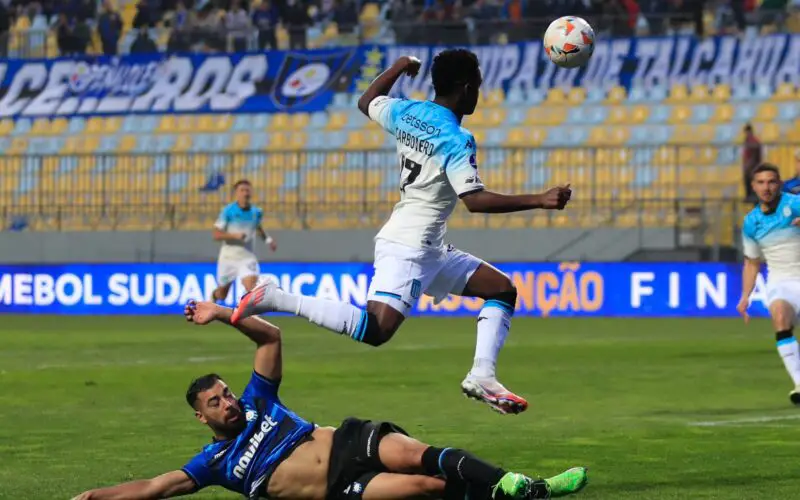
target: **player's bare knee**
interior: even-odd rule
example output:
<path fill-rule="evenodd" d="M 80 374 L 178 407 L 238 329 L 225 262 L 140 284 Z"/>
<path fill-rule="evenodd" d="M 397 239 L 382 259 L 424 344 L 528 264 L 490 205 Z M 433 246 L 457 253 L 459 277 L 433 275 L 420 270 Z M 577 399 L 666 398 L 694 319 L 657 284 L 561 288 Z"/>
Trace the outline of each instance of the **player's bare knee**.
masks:
<path fill-rule="evenodd" d="M 789 304 L 779 301 L 769 309 L 775 331 L 787 330 L 792 328 L 795 315 L 793 308 Z"/>
<path fill-rule="evenodd" d="M 391 320 L 384 317 L 379 317 L 368 311 L 367 316 L 367 323 L 363 337 L 361 341 L 366 344 L 376 347 L 382 345 L 390 340 L 399 327 L 400 323 Z"/>

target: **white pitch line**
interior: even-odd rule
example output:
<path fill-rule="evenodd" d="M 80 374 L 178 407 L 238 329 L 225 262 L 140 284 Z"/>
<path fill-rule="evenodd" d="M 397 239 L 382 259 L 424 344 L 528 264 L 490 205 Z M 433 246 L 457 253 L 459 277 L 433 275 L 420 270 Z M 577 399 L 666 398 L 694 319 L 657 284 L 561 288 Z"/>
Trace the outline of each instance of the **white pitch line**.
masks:
<path fill-rule="evenodd" d="M 787 420 L 795 420 L 800 419 L 800 414 L 795 415 L 771 416 L 756 417 L 732 420 L 716 421 L 710 421 L 690 422 L 686 425 L 692 426 L 705 427 L 710 427 L 745 424 L 756 423 L 764 423 Z"/>

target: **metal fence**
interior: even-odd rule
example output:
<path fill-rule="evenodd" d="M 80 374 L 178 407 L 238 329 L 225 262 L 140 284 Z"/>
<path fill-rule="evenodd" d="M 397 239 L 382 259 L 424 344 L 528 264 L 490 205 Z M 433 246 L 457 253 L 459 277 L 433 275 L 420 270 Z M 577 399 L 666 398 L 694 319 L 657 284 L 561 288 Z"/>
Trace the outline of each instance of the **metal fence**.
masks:
<path fill-rule="evenodd" d="M 48 155 L 0 156 L 0 212 L 6 228 L 23 219 L 25 228 L 35 230 L 143 230 L 208 229 L 224 203 L 231 201 L 230 186 L 239 178 L 248 178 L 255 187 L 255 202 L 265 207 L 269 227 L 301 229 L 378 227 L 398 200 L 401 170 L 393 150 L 335 152 L 330 151 L 76 155 Z M 451 227 L 520 229 L 543 227 L 595 228 L 600 227 L 675 228 L 676 239 L 685 245 L 705 243 L 720 245 L 732 243 L 746 204 L 742 202 L 743 185 L 737 145 L 713 146 L 706 145 L 641 148 L 579 148 L 567 149 L 485 148 L 479 153 L 480 177 L 489 188 L 503 192 L 538 192 L 559 183 L 571 182 L 575 197 L 567 210 L 492 216 L 470 214 L 459 207 L 451 219 Z M 765 145 L 765 158 L 791 171 L 796 146 L 790 144 Z"/>

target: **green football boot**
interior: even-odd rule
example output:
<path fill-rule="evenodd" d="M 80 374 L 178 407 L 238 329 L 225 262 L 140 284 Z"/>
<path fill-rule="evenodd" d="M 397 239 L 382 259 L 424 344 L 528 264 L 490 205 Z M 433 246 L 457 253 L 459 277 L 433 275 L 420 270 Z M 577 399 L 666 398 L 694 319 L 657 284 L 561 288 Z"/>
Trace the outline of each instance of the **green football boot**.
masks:
<path fill-rule="evenodd" d="M 584 467 L 573 467 L 562 473 L 544 480 L 548 485 L 550 490 L 550 494 L 552 498 L 560 497 L 576 493 L 583 489 L 588 484 L 588 469 Z"/>
<path fill-rule="evenodd" d="M 509 472 L 504 475 L 492 491 L 492 499 L 497 500 L 521 500 L 544 499 L 560 497 L 578 492 L 585 487 L 588 481 L 587 469 L 583 467 L 575 467 L 553 477 L 545 479 L 534 479 L 519 473 Z"/>

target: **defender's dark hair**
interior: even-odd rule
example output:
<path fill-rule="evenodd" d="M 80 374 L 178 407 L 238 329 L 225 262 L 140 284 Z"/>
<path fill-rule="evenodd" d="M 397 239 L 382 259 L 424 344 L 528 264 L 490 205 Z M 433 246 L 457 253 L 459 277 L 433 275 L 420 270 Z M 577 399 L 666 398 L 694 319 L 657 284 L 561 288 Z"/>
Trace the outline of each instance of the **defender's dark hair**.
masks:
<path fill-rule="evenodd" d="M 753 170 L 752 175 L 754 176 L 759 173 L 764 172 L 773 172 L 780 180 L 780 172 L 777 166 L 771 163 L 764 162 L 760 164 Z"/>
<path fill-rule="evenodd" d="M 233 186 L 233 190 L 235 190 L 241 185 L 243 185 L 252 186 L 251 182 L 247 179 L 239 179 Z"/>
<path fill-rule="evenodd" d="M 477 56 L 471 51 L 464 49 L 449 49 L 439 53 L 434 59 L 431 72 L 433 85 L 436 95 L 440 96 L 444 96 L 452 94 L 458 86 L 469 82 L 478 78 L 479 72 L 479 64 Z"/>
<path fill-rule="evenodd" d="M 192 381 L 189 386 L 186 393 L 186 401 L 193 409 L 196 402 L 198 394 L 209 389 L 215 385 L 217 381 L 222 380 L 222 379 L 217 373 L 210 373 L 197 378 Z"/>

